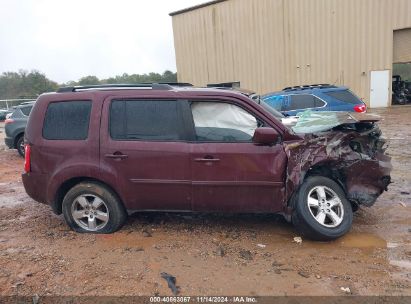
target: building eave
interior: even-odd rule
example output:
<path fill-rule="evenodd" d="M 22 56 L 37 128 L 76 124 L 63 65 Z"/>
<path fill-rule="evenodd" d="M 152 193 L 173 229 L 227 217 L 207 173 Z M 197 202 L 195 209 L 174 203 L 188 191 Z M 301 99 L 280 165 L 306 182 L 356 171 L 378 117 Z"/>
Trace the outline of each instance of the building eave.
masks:
<path fill-rule="evenodd" d="M 227 1 L 228 0 L 216 0 L 212 1 L 206 2 L 205 3 L 190 7 L 180 10 L 172 12 L 168 15 L 173 16 L 181 14 L 195 10 L 212 5 Z"/>

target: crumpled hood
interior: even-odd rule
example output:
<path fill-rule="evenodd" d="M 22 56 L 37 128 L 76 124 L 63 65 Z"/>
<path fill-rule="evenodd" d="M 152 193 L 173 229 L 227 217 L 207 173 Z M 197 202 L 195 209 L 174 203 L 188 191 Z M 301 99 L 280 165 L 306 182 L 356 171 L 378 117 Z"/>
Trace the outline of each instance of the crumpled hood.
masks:
<path fill-rule="evenodd" d="M 291 128 L 295 133 L 300 134 L 314 133 L 327 131 L 341 125 L 352 125 L 358 123 L 371 123 L 379 121 L 381 119 L 379 115 L 365 113 L 347 112 L 314 112 L 309 110 L 297 114 L 298 118 L 295 125 L 291 126 Z"/>

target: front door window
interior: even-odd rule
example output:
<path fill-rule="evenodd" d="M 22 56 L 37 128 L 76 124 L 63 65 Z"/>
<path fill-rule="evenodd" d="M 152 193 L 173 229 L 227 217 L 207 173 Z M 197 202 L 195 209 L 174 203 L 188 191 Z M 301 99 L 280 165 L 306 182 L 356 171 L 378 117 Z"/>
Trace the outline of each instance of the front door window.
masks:
<path fill-rule="evenodd" d="M 233 104 L 216 102 L 193 102 L 191 105 L 192 112 L 195 128 L 196 137 L 197 141 L 228 142 L 244 142 L 251 141 L 255 130 L 258 126 L 257 119 L 241 108 Z"/>

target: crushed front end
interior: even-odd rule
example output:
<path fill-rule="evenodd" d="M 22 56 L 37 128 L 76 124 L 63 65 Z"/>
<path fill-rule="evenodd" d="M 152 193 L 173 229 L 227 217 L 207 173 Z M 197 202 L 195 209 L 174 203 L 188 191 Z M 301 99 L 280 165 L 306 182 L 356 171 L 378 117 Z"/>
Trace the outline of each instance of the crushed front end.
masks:
<path fill-rule="evenodd" d="M 325 120 L 320 117 L 324 114 L 317 114 L 305 118 L 301 123 L 299 131 L 305 126 L 316 126 L 319 131 L 311 133 L 302 134 L 303 140 L 286 143 L 285 147 L 289 160 L 287 172 L 287 193 L 291 196 L 298 188 L 306 176 L 313 175 L 325 175 L 337 181 L 345 191 L 348 200 L 356 205 L 372 206 L 376 200 L 391 182 L 390 174 L 392 169 L 391 158 L 385 154 L 386 142 L 381 136 L 381 131 L 376 123 L 380 118 L 364 114 L 360 116 L 342 112 L 341 113 L 325 114 Z M 333 122 L 328 130 L 324 121 Z M 314 124 L 309 124 L 311 118 Z"/>
<path fill-rule="evenodd" d="M 348 199 L 353 202 L 362 205 L 369 206 L 373 205 L 378 197 L 384 190 L 388 190 L 388 186 L 391 182 L 390 174 L 392 169 L 391 158 L 385 154 L 386 146 L 386 141 L 381 136 L 381 131 L 375 123 L 358 123 L 353 125 L 357 130 L 357 136 L 353 135 L 349 142 L 350 148 L 360 156 L 358 160 L 351 163 L 347 166 L 342 166 L 344 181 Z M 348 127 L 343 125 L 338 127 L 342 132 Z"/>

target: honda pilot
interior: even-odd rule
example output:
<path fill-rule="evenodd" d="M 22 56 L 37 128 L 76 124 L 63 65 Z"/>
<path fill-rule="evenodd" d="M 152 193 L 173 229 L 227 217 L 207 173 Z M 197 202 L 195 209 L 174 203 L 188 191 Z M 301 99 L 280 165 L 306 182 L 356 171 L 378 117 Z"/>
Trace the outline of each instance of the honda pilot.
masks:
<path fill-rule="evenodd" d="M 284 126 L 276 116 L 241 92 L 211 88 L 182 87 L 166 84 L 143 84 L 139 85 L 109 85 L 60 88 L 56 93 L 42 94 L 32 108 L 25 134 L 25 160 L 23 182 L 28 195 L 36 201 L 50 205 L 56 214 L 63 214 L 68 225 L 76 231 L 91 233 L 112 233 L 122 227 L 129 213 L 139 211 L 176 211 L 234 213 L 281 213 L 303 235 L 316 240 L 331 240 L 346 234 L 352 225 L 353 213 L 360 206 L 371 206 L 390 183 L 391 159 L 384 154 L 384 142 L 374 116 L 363 114 L 356 116 L 351 113 L 336 112 L 331 120 L 333 125 L 315 123 L 322 117 L 308 115 L 298 120 L 296 129 Z M 320 124 L 322 129 L 309 129 Z"/>

